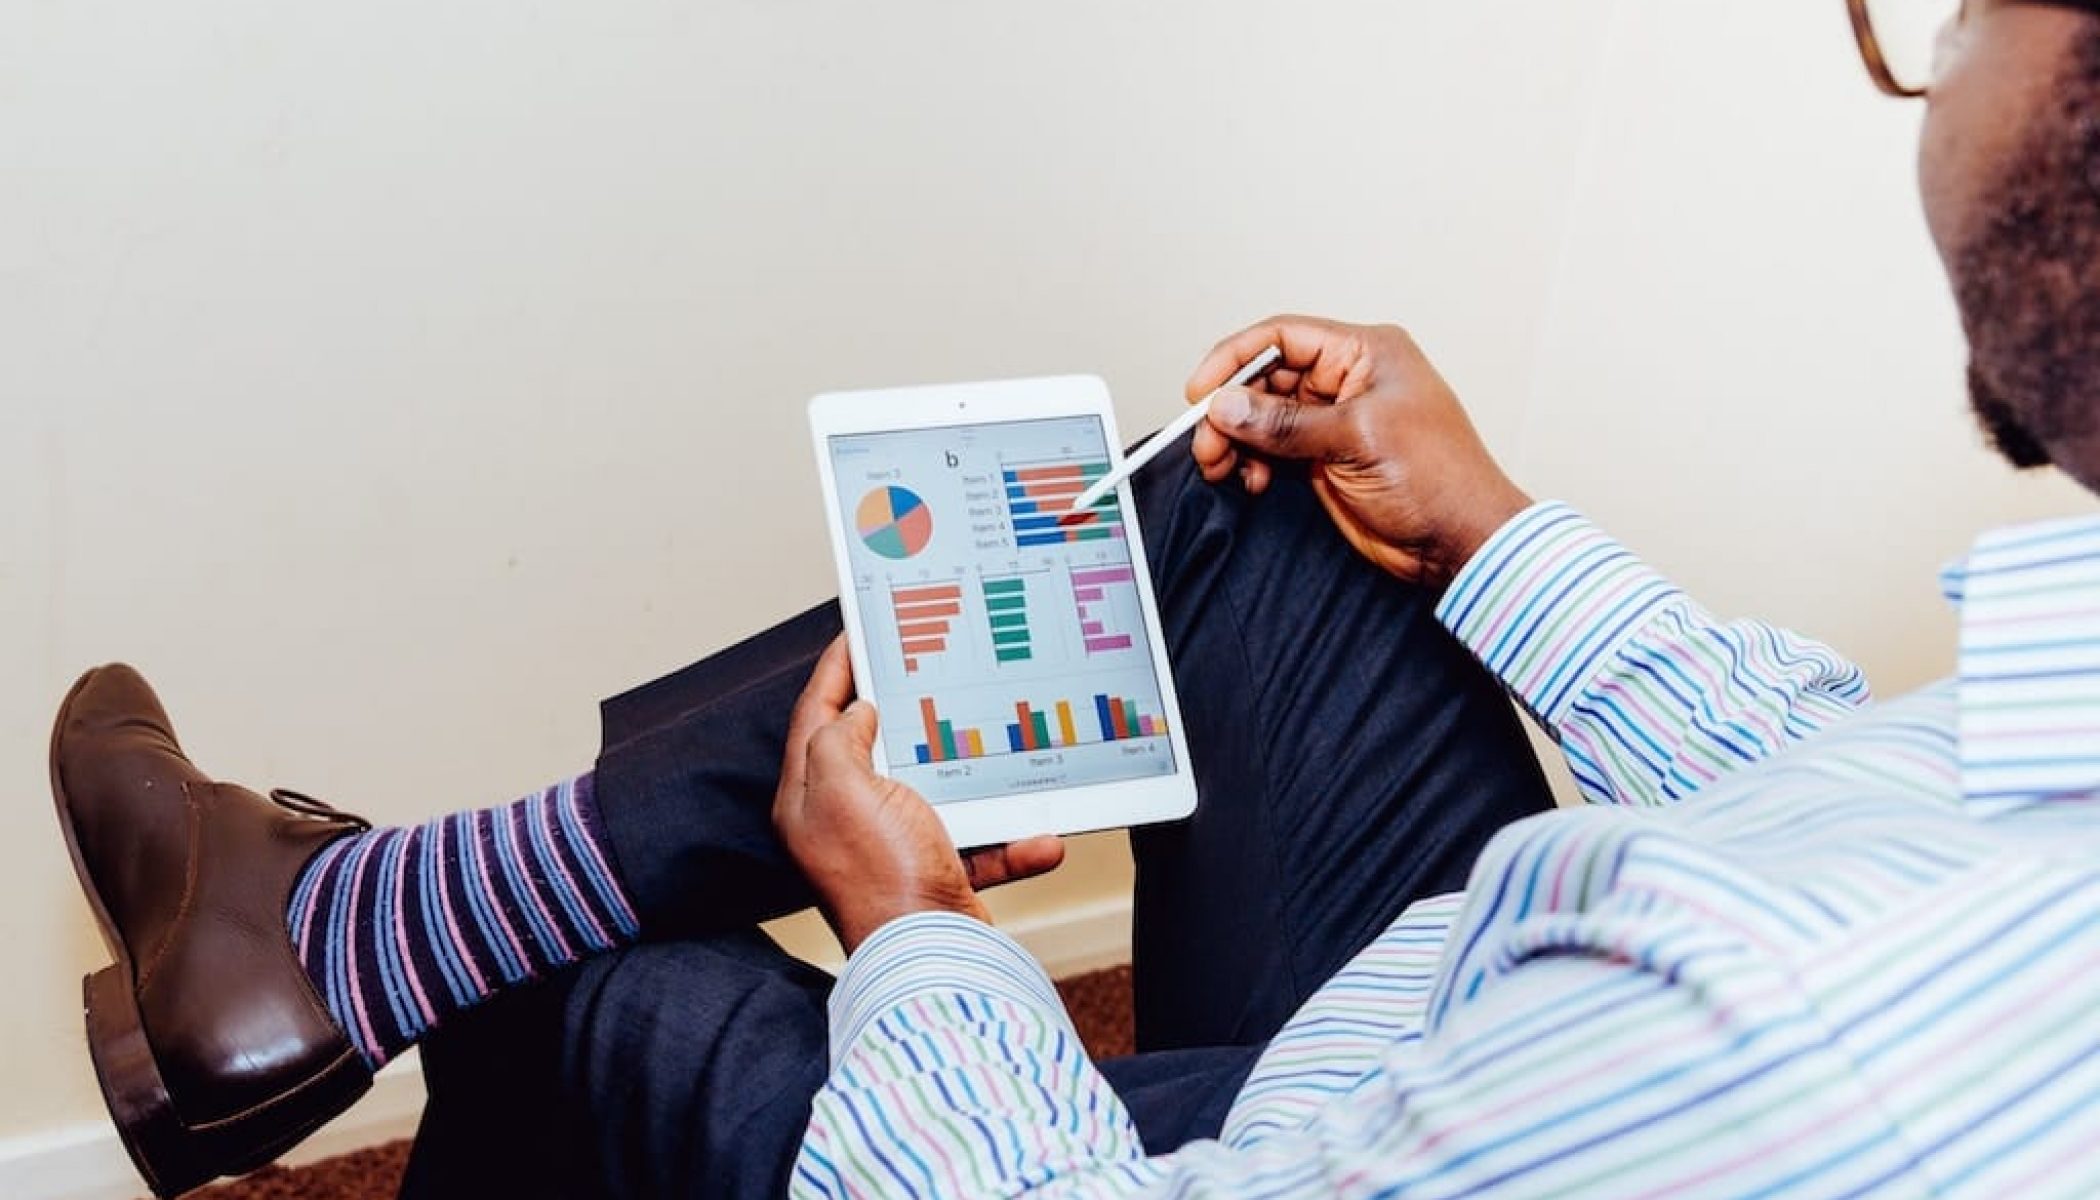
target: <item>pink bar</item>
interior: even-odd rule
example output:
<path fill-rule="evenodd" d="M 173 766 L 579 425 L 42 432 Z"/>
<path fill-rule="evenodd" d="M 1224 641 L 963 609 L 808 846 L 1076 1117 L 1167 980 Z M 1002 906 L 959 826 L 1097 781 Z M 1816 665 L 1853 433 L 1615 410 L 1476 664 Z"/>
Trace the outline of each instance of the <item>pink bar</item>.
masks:
<path fill-rule="evenodd" d="M 1099 602 L 1106 598 L 1101 588 L 1089 587 L 1087 588 L 1075 588 L 1074 593 L 1075 601 L 1080 603 Z"/>
<path fill-rule="evenodd" d="M 1134 645 L 1130 635 L 1119 635 L 1114 637 L 1088 638 L 1084 641 L 1086 650 L 1090 653 L 1130 649 Z"/>
<path fill-rule="evenodd" d="M 1075 588 L 1133 581 L 1132 569 L 1127 566 L 1073 572 L 1071 579 Z"/>
<path fill-rule="evenodd" d="M 1147 736 L 1157 736 L 1159 732 L 1157 720 L 1150 716 L 1141 716 L 1140 721 L 1141 732 Z"/>
<path fill-rule="evenodd" d="M 1107 632 L 1104 623 L 1096 621 L 1087 621 L 1082 624 L 1082 632 L 1089 637 L 1103 635 Z"/>

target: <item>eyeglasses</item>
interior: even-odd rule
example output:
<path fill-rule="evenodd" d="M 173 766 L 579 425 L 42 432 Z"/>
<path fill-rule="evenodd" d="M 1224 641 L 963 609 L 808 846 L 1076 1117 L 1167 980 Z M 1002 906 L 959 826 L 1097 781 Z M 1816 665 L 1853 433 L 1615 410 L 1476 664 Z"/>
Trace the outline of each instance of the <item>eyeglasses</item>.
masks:
<path fill-rule="evenodd" d="M 1847 0 L 1852 26 L 1868 72 L 1880 91 L 1898 98 L 1926 96 L 1957 48 L 1964 26 L 1975 13 L 1991 5 L 1991 0 Z M 2029 2 L 2100 13 L 2100 0 L 2025 0 Z"/>

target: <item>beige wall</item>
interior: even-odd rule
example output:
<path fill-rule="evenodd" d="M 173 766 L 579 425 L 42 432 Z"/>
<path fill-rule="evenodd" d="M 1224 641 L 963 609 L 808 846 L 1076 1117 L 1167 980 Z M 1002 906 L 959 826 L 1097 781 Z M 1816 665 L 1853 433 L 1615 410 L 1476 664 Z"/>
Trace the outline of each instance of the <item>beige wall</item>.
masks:
<path fill-rule="evenodd" d="M 823 388 L 1086 369 L 1110 379 L 1130 430 L 1165 418 L 1192 359 L 1235 323 L 1282 307 L 1412 323 L 1527 482 L 1579 502 L 1725 608 L 1787 618 L 1857 653 L 1889 687 L 1945 670 L 1947 624 L 1931 601 L 1929 569 L 1983 523 L 2075 503 L 2061 486 L 2009 483 L 1962 425 L 1954 328 L 1909 198 L 1906 112 L 1872 99 L 1846 49 L 1839 6 L 1533 1 L 1485 6 L 1371 1 L 992 4 L 931 0 L 523 5 L 0 3 L 0 796 L 0 940 L 13 956 L 0 1004 L 0 1137 L 93 1118 L 99 1110 L 78 1041 L 77 975 L 103 962 L 47 816 L 41 760 L 49 710 L 80 667 L 130 658 L 160 682 L 196 757 L 229 778 L 295 785 L 392 821 L 506 798 L 590 759 L 595 699 L 729 641 L 829 589 L 800 401 Z M 1114 842 L 1095 841 L 1063 877 L 1003 901 L 1010 912 L 1042 912 L 1114 894 L 1128 870 Z"/>

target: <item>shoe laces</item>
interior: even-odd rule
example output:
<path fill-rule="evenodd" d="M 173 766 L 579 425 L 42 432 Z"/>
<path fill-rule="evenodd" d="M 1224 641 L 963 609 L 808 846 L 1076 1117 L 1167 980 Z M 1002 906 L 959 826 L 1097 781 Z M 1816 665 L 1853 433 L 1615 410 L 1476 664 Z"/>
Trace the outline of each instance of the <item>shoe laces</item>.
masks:
<path fill-rule="evenodd" d="M 269 799 L 279 807 L 295 814 L 343 825 L 362 831 L 370 831 L 372 823 L 361 816 L 344 812 L 325 802 L 304 793 L 289 789 L 277 788 L 269 791 Z"/>

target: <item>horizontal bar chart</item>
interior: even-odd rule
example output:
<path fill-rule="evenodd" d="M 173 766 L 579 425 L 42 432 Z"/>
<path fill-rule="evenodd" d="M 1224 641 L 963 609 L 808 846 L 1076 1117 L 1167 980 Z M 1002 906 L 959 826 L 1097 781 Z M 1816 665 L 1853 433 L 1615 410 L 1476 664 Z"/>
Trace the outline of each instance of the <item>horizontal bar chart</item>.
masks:
<path fill-rule="evenodd" d="M 1021 548 L 1119 539 L 1125 536 L 1119 498 L 1113 494 L 1082 515 L 1066 520 L 1076 497 L 1111 468 L 1106 461 L 1006 465 L 1002 474 L 1017 545 Z"/>
<path fill-rule="evenodd" d="M 947 652 L 954 620 L 961 614 L 963 594 L 960 583 L 891 587 L 891 597 L 905 669 L 908 674 L 917 674 L 923 658 Z"/>
<path fill-rule="evenodd" d="M 1135 608 L 1135 580 L 1132 567 L 1124 564 L 1074 570 L 1071 574 L 1072 593 L 1080 624 L 1083 646 L 1088 654 L 1105 653 L 1132 649 L 1135 644 L 1133 634 L 1112 627 L 1109 618 L 1113 611 L 1110 589 L 1127 588 L 1128 604 Z"/>
<path fill-rule="evenodd" d="M 1029 661 L 1033 658 L 1033 638 L 1029 623 L 1027 607 L 1026 578 L 1021 576 L 986 578 L 981 582 L 995 663 L 1006 664 Z"/>

